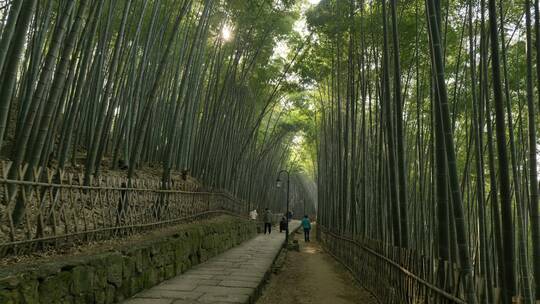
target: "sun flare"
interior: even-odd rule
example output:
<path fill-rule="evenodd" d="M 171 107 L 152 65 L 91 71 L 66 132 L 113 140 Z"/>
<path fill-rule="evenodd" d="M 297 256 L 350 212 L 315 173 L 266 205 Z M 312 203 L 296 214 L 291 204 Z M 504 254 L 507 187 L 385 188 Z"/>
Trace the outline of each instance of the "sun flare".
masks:
<path fill-rule="evenodd" d="M 232 35 L 233 35 L 231 26 L 227 25 L 224 25 L 221 31 L 221 38 L 225 41 L 229 41 L 232 39 Z"/>

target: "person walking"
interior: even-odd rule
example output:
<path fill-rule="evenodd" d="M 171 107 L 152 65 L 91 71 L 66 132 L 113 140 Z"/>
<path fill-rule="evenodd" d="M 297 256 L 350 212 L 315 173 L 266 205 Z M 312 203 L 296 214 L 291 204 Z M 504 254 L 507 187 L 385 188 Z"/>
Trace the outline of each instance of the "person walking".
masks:
<path fill-rule="evenodd" d="M 250 212 L 250 216 L 251 220 L 256 220 L 258 216 L 257 210 L 255 208 L 254 210 Z"/>
<path fill-rule="evenodd" d="M 282 218 L 280 222 L 280 233 L 284 231 L 287 231 L 288 222 L 285 216 L 282 216 Z"/>
<path fill-rule="evenodd" d="M 310 235 L 311 225 L 310 220 L 307 215 L 306 214 L 302 220 L 302 226 L 304 230 L 304 234 L 305 242 L 310 242 Z"/>
<path fill-rule="evenodd" d="M 271 211 L 267 208 L 265 210 L 263 221 L 264 219 L 264 235 L 268 229 L 268 234 L 272 233 L 271 232 L 271 228 L 272 224 L 271 225 L 272 219 L 272 215 Z"/>

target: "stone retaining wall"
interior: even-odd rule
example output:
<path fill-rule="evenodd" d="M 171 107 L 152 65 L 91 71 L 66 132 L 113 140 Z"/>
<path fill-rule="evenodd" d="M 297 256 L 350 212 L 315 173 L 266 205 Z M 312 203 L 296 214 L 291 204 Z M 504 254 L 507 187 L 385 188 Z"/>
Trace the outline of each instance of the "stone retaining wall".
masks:
<path fill-rule="evenodd" d="M 69 257 L 61 262 L 52 262 L 39 265 L 4 267 L 8 269 L 0 269 L 0 303 L 6 304 L 11 303 L 115 303 L 173 277 L 202 262 L 256 235 L 256 226 L 255 222 L 228 216 L 224 216 L 216 219 L 184 225 L 174 234 L 154 240 L 142 241 L 104 253 L 79 257 Z"/>

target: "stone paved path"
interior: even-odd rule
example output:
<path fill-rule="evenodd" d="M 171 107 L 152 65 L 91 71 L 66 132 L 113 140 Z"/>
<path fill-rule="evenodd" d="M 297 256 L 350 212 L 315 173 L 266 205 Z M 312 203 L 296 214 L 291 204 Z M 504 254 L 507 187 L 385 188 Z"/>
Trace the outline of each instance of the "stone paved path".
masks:
<path fill-rule="evenodd" d="M 285 235 L 274 229 L 270 235 L 260 234 L 254 238 L 207 261 L 170 280 L 166 281 L 123 302 L 123 304 L 168 304 L 221 303 L 249 303 L 264 280 L 285 239 Z M 293 221 L 289 224 L 291 232 L 300 225 L 299 221 Z"/>

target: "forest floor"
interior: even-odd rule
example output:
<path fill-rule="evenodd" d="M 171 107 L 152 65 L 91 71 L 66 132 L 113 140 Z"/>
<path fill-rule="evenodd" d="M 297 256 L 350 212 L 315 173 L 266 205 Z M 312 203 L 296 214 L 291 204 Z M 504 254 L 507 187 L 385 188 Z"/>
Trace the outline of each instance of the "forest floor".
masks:
<path fill-rule="evenodd" d="M 298 234 L 300 248 L 299 252 L 288 250 L 284 263 L 277 274 L 273 274 L 268 284 L 256 304 L 316 304 L 320 303 L 345 304 L 377 304 L 377 300 L 367 291 L 360 286 L 347 269 L 323 250 L 313 234 L 311 242 L 307 243 L 303 241 L 303 235 Z"/>

